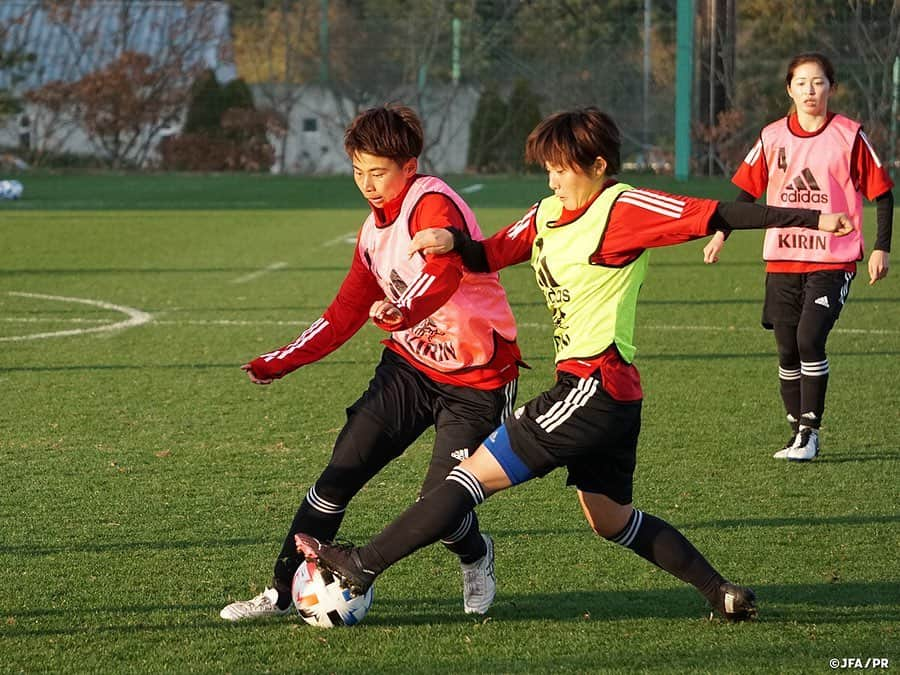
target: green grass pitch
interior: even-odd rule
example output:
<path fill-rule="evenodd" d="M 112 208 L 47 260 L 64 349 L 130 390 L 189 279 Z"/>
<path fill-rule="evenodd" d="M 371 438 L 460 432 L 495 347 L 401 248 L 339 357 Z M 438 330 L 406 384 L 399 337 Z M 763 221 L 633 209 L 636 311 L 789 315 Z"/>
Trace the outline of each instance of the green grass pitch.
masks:
<path fill-rule="evenodd" d="M 26 175 L 24 200 L 0 206 L 0 672 L 190 672 L 361 673 L 828 672 L 830 659 L 883 658 L 900 667 L 900 269 L 872 288 L 863 265 L 829 346 L 831 380 L 821 459 L 801 466 L 770 459 L 787 437 L 777 390 L 774 339 L 758 325 L 763 286 L 760 233 L 736 233 L 716 266 L 702 265 L 701 241 L 653 253 L 639 309 L 637 361 L 647 393 L 634 503 L 680 527 L 726 576 L 757 589 L 760 621 L 740 626 L 709 620 L 699 594 L 634 555 L 591 535 L 561 471 L 490 500 L 479 509 L 482 526 L 496 538 L 499 592 L 489 619 L 462 614 L 459 565 L 437 546 L 397 564 L 376 582 L 374 606 L 360 627 L 323 631 L 306 626 L 298 617 L 230 626 L 217 617 L 223 604 L 261 591 L 295 508 L 325 463 L 347 407 L 364 389 L 380 352 L 379 331 L 368 325 L 337 353 L 268 387 L 252 386 L 237 366 L 268 349 L 287 343 L 321 314 L 346 272 L 364 205 L 349 178 L 212 176 Z M 428 434 L 363 490 L 350 508 L 341 535 L 363 542 L 415 498 L 432 439 Z M 532 367 L 520 379 L 520 403 L 546 387 L 553 377 L 549 320 L 529 268 L 520 266 L 501 273 L 520 326 L 522 349 Z M 467 176 L 450 180 L 466 192 L 487 233 L 512 221 L 547 190 L 542 176 L 504 179 Z M 636 177 L 634 184 L 723 198 L 735 193 L 724 181 L 673 182 Z"/>

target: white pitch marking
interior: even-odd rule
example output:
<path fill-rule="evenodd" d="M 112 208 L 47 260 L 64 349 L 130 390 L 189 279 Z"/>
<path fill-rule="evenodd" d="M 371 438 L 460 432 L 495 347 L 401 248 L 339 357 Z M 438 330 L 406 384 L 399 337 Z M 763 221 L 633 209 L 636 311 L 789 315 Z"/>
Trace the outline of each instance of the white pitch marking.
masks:
<path fill-rule="evenodd" d="M 476 183 L 459 189 L 460 194 L 468 194 L 477 192 L 483 189 L 484 185 L 480 183 Z"/>
<path fill-rule="evenodd" d="M 256 279 L 268 273 L 287 267 L 288 263 L 286 262 L 276 262 L 262 269 L 231 280 L 231 283 L 238 284 L 245 283 Z"/>
<path fill-rule="evenodd" d="M 324 247 L 328 247 L 343 243 L 355 244 L 357 240 L 357 231 L 351 231 L 320 244 Z"/>
<path fill-rule="evenodd" d="M 92 333 L 109 332 L 137 326 L 151 322 L 153 317 L 149 314 L 138 309 L 90 299 L 40 294 L 21 292 L 10 292 L 7 294 L 15 296 L 56 301 L 80 303 L 108 310 L 121 312 L 129 317 L 127 320 L 95 327 L 33 334 L 21 336 L 0 337 L 0 341 L 17 341 L 79 335 Z"/>

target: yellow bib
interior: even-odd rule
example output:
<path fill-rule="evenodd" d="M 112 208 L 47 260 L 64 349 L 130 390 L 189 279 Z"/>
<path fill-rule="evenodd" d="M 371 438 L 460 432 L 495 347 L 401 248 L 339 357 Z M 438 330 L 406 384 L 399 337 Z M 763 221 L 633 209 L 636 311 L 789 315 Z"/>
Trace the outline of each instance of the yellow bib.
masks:
<path fill-rule="evenodd" d="M 597 356 L 614 343 L 625 360 L 630 363 L 634 359 L 635 348 L 633 339 L 637 297 L 647 269 L 649 255 L 646 250 L 634 261 L 622 267 L 609 267 L 591 263 L 590 256 L 598 250 L 614 203 L 623 192 L 632 189 L 630 185 L 618 183 L 606 188 L 587 210 L 577 219 L 564 225 L 555 225 L 564 208 L 554 195 L 541 201 L 536 215 L 537 234 L 533 244 L 531 263 L 553 319 L 556 362 L 577 358 L 587 359 Z"/>

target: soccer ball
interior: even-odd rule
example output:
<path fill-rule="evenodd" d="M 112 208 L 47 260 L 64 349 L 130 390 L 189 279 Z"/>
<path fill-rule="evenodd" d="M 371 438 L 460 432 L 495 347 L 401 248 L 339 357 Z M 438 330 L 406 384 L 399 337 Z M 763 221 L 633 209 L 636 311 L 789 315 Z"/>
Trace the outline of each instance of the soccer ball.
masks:
<path fill-rule="evenodd" d="M 8 199 L 13 200 L 18 199 L 21 197 L 23 190 L 23 186 L 18 180 L 2 180 L 0 183 L 0 199 Z"/>
<path fill-rule="evenodd" d="M 341 586 L 340 579 L 327 570 L 321 569 L 315 562 L 303 561 L 295 573 L 292 584 L 292 599 L 298 613 L 306 623 L 323 628 L 346 625 L 351 626 L 358 623 L 364 618 L 372 604 L 374 588 L 370 587 L 364 595 L 356 595 Z"/>

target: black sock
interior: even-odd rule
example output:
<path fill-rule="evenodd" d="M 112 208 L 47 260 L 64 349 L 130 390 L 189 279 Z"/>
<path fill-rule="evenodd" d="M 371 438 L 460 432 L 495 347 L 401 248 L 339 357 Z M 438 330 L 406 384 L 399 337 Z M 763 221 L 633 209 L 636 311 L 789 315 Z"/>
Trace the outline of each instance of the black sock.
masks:
<path fill-rule="evenodd" d="M 487 553 L 487 546 L 480 532 L 477 517 L 473 511 L 469 511 L 452 534 L 443 537 L 441 541 L 448 550 L 458 556 L 462 564 L 471 564 L 482 558 Z"/>
<path fill-rule="evenodd" d="M 365 568 L 379 574 L 399 560 L 449 534 L 457 528 L 467 513 L 484 500 L 483 488 L 474 476 L 460 467 L 455 467 L 443 482 L 420 499 L 359 550 L 360 559 Z"/>
<path fill-rule="evenodd" d="M 290 591 L 293 577 L 302 559 L 296 550 L 294 535 L 299 532 L 309 534 L 321 541 L 331 541 L 335 536 L 344 518 L 344 507 L 325 500 L 318 496 L 315 486 L 313 486 L 298 509 L 286 536 L 274 567 L 273 578 L 273 586 L 279 592 L 278 606 L 282 609 L 290 604 Z"/>
<path fill-rule="evenodd" d="M 718 607 L 719 587 L 725 580 L 708 562 L 704 557 L 679 531 L 666 522 L 652 515 L 634 509 L 631 518 L 623 530 L 608 540 L 624 546 L 674 576 L 694 586 L 714 606 Z"/>
<path fill-rule="evenodd" d="M 804 371 L 801 381 L 802 399 L 802 413 L 800 417 L 802 425 L 819 429 L 824 411 L 827 388 L 829 377 L 827 359 L 822 362 L 814 364 L 803 363 Z M 807 369 L 812 370 L 812 374 L 807 373 Z"/>

